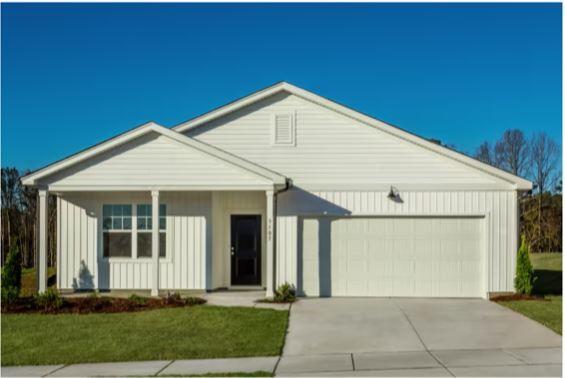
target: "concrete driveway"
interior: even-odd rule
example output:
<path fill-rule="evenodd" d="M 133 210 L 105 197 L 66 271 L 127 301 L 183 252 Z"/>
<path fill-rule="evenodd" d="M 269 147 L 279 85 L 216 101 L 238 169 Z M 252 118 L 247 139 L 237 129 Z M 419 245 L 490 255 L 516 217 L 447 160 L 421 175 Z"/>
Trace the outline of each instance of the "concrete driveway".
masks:
<path fill-rule="evenodd" d="M 325 298 L 321 299 L 303 299 L 292 305 L 289 329 L 282 357 L 275 373 L 280 376 L 306 375 L 339 376 L 561 376 L 561 336 L 541 325 L 521 315 L 489 301 L 478 299 L 421 299 L 377 298 Z"/>

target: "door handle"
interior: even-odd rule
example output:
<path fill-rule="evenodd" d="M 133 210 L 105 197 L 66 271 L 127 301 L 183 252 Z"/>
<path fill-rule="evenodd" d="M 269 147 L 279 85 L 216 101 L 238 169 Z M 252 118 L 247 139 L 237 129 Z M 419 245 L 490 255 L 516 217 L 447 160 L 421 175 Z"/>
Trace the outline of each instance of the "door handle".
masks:
<path fill-rule="evenodd" d="M 235 254 L 234 248 L 232 245 L 231 250 L 231 255 L 234 256 Z"/>

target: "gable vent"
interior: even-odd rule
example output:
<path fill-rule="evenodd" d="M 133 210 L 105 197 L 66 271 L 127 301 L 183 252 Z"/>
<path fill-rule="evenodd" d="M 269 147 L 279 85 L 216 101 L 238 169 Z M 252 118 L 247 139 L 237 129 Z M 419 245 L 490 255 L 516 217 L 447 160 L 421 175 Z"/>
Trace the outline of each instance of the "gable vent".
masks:
<path fill-rule="evenodd" d="M 287 146 L 295 144 L 295 131 L 294 116 L 290 112 L 285 114 L 278 114 L 274 115 L 273 120 L 272 141 L 274 145 L 285 145 Z"/>

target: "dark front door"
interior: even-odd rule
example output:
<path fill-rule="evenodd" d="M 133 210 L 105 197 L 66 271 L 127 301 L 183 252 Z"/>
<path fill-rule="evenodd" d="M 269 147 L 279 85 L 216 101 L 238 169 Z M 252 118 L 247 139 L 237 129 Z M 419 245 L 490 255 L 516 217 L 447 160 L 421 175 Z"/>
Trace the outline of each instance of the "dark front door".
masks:
<path fill-rule="evenodd" d="M 231 215 L 231 285 L 261 285 L 261 215 Z"/>

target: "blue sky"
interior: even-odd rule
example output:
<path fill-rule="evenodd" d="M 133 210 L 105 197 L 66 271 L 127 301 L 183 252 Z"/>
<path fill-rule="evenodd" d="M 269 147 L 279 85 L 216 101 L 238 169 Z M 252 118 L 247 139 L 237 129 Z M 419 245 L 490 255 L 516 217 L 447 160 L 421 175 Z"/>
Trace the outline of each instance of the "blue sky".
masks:
<path fill-rule="evenodd" d="M 2 144 L 2 165 L 33 170 L 150 120 L 169 127 L 282 79 L 425 137 L 438 139 L 470 154 L 484 140 L 495 140 L 507 128 L 520 128 L 526 132 L 545 131 L 561 144 L 561 4 L 364 4 L 350 5 L 290 4 L 2 4 Z"/>

